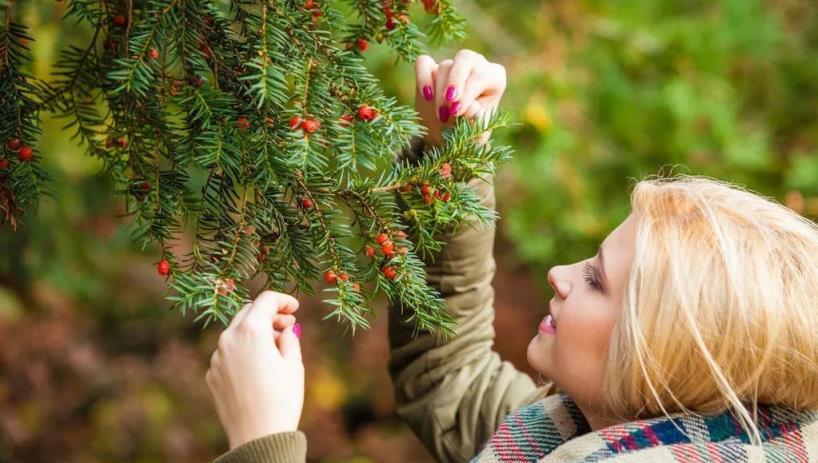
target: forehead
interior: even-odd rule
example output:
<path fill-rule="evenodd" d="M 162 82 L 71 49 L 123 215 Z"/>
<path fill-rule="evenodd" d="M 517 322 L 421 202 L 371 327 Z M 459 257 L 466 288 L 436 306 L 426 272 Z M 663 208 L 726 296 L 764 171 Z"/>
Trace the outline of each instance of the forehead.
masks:
<path fill-rule="evenodd" d="M 618 227 L 611 232 L 602 244 L 606 274 L 612 279 L 623 280 L 631 265 L 634 253 L 636 225 L 638 219 L 636 215 L 630 214 Z M 614 275 L 619 276 L 619 278 L 614 278 Z"/>

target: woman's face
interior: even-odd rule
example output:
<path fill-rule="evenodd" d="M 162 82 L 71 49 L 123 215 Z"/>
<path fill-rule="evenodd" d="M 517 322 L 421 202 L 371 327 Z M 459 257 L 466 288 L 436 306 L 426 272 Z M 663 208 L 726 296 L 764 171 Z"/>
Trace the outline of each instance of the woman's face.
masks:
<path fill-rule="evenodd" d="M 594 408 L 602 389 L 603 374 L 611 332 L 620 315 L 625 283 L 633 260 L 636 219 L 633 213 L 603 241 L 597 256 L 569 265 L 553 267 L 548 274 L 549 283 L 555 289 L 555 295 L 550 302 L 550 315 L 545 318 L 527 349 L 527 359 L 531 366 L 566 392 L 583 408 Z M 548 323 L 552 317 L 555 329 Z"/>

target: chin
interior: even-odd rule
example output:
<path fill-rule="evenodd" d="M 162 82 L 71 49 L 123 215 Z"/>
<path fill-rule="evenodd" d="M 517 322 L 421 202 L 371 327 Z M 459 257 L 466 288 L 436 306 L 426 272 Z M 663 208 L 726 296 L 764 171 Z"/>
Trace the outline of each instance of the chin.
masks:
<path fill-rule="evenodd" d="M 534 337 L 528 345 L 526 354 L 528 363 L 534 370 L 540 373 L 544 376 L 549 377 L 548 373 L 550 369 L 548 363 L 548 353 L 549 347 L 544 345 L 544 340 L 539 334 L 534 336 Z"/>

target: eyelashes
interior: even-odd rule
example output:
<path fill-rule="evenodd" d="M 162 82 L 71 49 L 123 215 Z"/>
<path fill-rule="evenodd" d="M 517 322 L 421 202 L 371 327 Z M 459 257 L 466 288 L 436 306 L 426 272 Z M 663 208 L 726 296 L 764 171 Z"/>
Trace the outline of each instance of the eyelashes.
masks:
<path fill-rule="evenodd" d="M 596 289 L 601 290 L 601 286 L 599 284 L 596 279 L 596 274 L 595 269 L 591 266 L 589 262 L 585 262 L 582 273 L 583 277 L 590 286 Z"/>

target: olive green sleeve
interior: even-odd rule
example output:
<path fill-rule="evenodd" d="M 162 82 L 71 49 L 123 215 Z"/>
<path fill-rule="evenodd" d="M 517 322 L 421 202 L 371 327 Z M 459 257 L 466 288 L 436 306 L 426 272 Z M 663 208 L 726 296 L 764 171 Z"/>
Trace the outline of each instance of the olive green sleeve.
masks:
<path fill-rule="evenodd" d="M 519 408 L 553 392 L 551 385 L 538 387 L 528 375 L 517 370 L 510 362 L 504 361 L 492 349 L 494 338 L 494 292 L 492 282 L 495 272 L 493 253 L 495 232 L 493 227 L 473 224 L 442 235 L 447 244 L 435 258 L 425 262 L 429 283 L 441 292 L 456 323 L 456 336 L 448 340 L 427 331 L 421 331 L 417 338 L 412 338 L 412 322 L 405 321 L 411 314 L 411 308 L 405 308 L 403 315 L 397 304 L 389 307 L 390 373 L 395 390 L 397 413 L 411 428 L 439 462 L 463 462 L 475 456 L 508 414 Z M 494 186 L 486 181 L 477 178 L 468 183 L 479 193 L 482 204 L 493 209 L 495 205 Z"/>
<path fill-rule="evenodd" d="M 300 431 L 292 431 L 272 434 L 249 441 L 225 453 L 216 459 L 213 463 L 304 463 L 306 459 L 307 442 L 305 434 Z"/>

